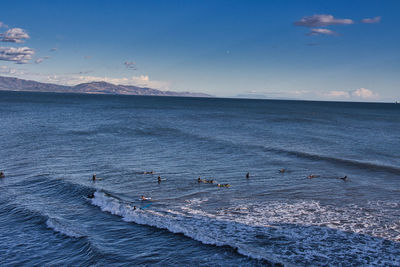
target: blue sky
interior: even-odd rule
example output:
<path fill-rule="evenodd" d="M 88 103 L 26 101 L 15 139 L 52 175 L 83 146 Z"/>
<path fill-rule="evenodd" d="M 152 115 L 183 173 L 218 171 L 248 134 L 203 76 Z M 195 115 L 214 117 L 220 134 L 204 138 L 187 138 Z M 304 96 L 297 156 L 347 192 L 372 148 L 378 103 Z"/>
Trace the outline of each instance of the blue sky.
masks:
<path fill-rule="evenodd" d="M 64 84 L 74 84 L 97 80 L 179 91 L 203 92 L 218 96 L 261 95 L 272 98 L 311 99 L 357 101 L 391 101 L 400 100 L 400 19 L 399 15 L 400 1 L 217 1 L 12 1 L 2 0 L 0 15 L 0 75 Z"/>

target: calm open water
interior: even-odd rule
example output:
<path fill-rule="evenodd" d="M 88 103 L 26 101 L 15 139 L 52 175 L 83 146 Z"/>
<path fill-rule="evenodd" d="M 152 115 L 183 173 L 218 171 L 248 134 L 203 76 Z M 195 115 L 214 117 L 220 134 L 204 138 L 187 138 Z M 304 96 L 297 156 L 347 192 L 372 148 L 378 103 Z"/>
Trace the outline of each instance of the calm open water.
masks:
<path fill-rule="evenodd" d="M 392 104 L 317 102 L 159 97 L 0 92 L 0 169 L 5 171 L 6 178 L 0 180 L 0 266 L 40 266 L 71 265 L 76 266 L 179 265 L 206 266 L 317 265 L 348 266 L 373 265 L 400 266 L 400 105 Z M 230 188 L 220 188 L 215 184 L 197 183 L 197 177 L 230 184 Z M 90 180 L 93 173 L 102 179 L 95 182 Z M 151 197 L 151 201 L 139 201 L 142 195 Z M 319 178 L 307 179 L 309 174 L 316 174 Z M 156 181 L 159 174 L 163 180 L 161 184 Z M 142 173 L 154 170 L 154 175 Z M 93 199 L 86 197 L 95 191 Z M 348 180 L 337 179 L 346 175 Z M 244 178 L 249 171 L 250 179 Z"/>

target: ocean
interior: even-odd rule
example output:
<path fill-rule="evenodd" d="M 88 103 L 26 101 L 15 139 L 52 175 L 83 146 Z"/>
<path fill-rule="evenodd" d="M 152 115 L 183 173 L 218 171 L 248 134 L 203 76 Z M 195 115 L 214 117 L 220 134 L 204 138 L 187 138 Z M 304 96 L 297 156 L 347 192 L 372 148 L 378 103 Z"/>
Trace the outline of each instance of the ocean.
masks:
<path fill-rule="evenodd" d="M 0 168 L 7 177 L 0 179 L 0 266 L 11 266 L 281 266 L 400 266 L 400 105 L 383 103 L 356 103 L 198 98 L 0 92 Z M 214 183 L 198 182 L 198 177 Z M 94 172 L 98 179 L 92 182 Z M 227 183 L 230 187 L 218 187 Z"/>

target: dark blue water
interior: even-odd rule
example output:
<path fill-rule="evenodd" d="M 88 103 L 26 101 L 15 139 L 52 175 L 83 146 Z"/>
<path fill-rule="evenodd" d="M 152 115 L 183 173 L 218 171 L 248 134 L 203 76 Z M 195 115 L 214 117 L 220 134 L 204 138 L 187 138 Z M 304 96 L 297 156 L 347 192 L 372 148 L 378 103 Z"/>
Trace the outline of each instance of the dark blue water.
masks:
<path fill-rule="evenodd" d="M 6 178 L 0 180 L 0 266 L 62 265 L 85 266 L 158 265 L 255 266 L 279 263 L 286 265 L 359 265 L 400 266 L 400 105 L 391 104 L 211 99 L 0 92 L 0 169 L 5 171 Z M 205 179 L 214 179 L 214 184 L 197 183 L 198 176 Z M 217 187 L 217 183 L 230 183 L 230 188 Z M 151 201 L 140 201 L 141 195 L 151 197 Z M 93 172 L 102 180 L 90 181 Z M 313 179 L 306 178 L 311 174 L 320 176 Z M 163 180 L 161 184 L 156 181 L 159 174 Z M 346 175 L 348 181 L 338 179 Z M 95 198 L 86 197 L 94 192 Z M 155 174 L 142 174 L 153 170 Z M 250 179 L 244 178 L 249 171 Z"/>

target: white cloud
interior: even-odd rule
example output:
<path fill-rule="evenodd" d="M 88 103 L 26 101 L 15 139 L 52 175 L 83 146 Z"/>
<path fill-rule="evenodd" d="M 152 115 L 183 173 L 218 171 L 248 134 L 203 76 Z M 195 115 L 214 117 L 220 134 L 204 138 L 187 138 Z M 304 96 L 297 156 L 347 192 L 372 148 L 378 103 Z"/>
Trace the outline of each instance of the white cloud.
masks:
<path fill-rule="evenodd" d="M 380 96 L 379 95 L 378 93 L 375 93 L 371 90 L 364 88 L 360 88 L 351 92 L 351 96 L 354 97 L 364 99 L 376 99 Z"/>
<path fill-rule="evenodd" d="M 124 66 L 125 64 L 126 68 L 134 70 L 137 70 L 136 63 L 137 62 L 130 61 L 126 61 L 125 63 L 124 61 Z"/>
<path fill-rule="evenodd" d="M 316 29 L 311 29 L 311 30 L 307 35 L 313 36 L 318 35 L 337 35 L 337 33 L 331 30 L 323 28 L 314 28 Z"/>
<path fill-rule="evenodd" d="M 354 101 L 367 100 L 378 100 L 379 98 L 379 94 L 372 91 L 372 90 L 364 88 L 358 88 L 360 89 L 352 90 L 353 91 L 336 90 L 330 91 L 316 92 L 316 95 L 325 100 L 350 100 Z"/>
<path fill-rule="evenodd" d="M 25 40 L 30 38 L 30 37 L 26 32 L 26 31 L 20 28 L 12 28 L 1 34 L 0 33 L 1 41 L 4 42 L 23 43 Z"/>
<path fill-rule="evenodd" d="M 372 24 L 376 23 L 379 23 L 381 21 L 381 17 L 379 16 L 372 18 L 366 18 L 361 20 L 362 23 Z"/>
<path fill-rule="evenodd" d="M 364 88 L 359 88 L 359 89 L 347 91 L 343 90 L 320 91 L 316 90 L 296 90 L 281 92 L 267 92 L 263 93 L 266 97 L 282 99 L 291 99 L 314 100 L 339 101 L 377 101 L 382 100 L 379 94 L 372 91 L 372 90 Z"/>
<path fill-rule="evenodd" d="M 349 19 L 339 19 L 335 18 L 331 15 L 327 14 L 315 14 L 317 15 L 307 16 L 304 17 L 298 21 L 294 22 L 294 25 L 298 26 L 311 27 L 317 27 L 333 25 L 344 25 L 353 24 L 354 22 L 353 20 Z"/>
<path fill-rule="evenodd" d="M 11 61 L 20 64 L 24 64 L 28 63 L 29 60 L 31 60 L 35 52 L 34 50 L 28 47 L 17 47 L 19 48 L 13 47 L 0 47 L 0 60 L 9 61 Z"/>

